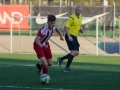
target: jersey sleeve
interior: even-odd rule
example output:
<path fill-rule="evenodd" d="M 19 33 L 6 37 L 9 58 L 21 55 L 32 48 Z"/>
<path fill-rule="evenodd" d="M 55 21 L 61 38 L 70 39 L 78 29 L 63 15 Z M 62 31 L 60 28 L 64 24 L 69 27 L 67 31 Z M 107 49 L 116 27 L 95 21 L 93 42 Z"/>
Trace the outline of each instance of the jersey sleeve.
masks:
<path fill-rule="evenodd" d="M 43 36 L 40 29 L 39 32 L 38 31 L 37 36 L 42 37 Z"/>
<path fill-rule="evenodd" d="M 65 24 L 66 27 L 70 28 L 71 25 L 73 21 L 74 20 L 70 17 L 69 17 Z"/>
<path fill-rule="evenodd" d="M 46 34 L 46 27 L 43 27 L 38 31 L 37 36 L 41 37 Z"/>

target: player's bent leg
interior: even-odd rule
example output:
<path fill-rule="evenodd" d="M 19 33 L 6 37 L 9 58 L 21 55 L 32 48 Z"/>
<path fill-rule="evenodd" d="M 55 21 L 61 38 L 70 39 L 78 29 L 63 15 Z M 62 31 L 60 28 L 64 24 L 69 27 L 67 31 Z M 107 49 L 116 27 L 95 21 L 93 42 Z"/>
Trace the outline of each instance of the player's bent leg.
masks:
<path fill-rule="evenodd" d="M 37 63 L 36 66 L 38 69 L 38 75 L 41 75 L 42 73 L 41 68 L 42 70 L 42 64 Z"/>
<path fill-rule="evenodd" d="M 79 55 L 79 51 L 73 50 L 72 49 L 70 53 L 72 54 L 70 55 L 77 56 Z"/>
<path fill-rule="evenodd" d="M 79 55 L 79 51 L 75 51 L 75 56 L 78 56 Z"/>
<path fill-rule="evenodd" d="M 70 68 L 70 66 L 75 56 L 79 55 L 79 51 L 73 50 L 72 49 L 68 57 L 68 61 L 65 69 L 64 68 L 64 72 L 73 72 Z"/>
<path fill-rule="evenodd" d="M 48 74 L 48 63 L 45 57 L 44 57 L 40 58 L 40 59 L 43 65 L 43 72 L 44 74 Z"/>
<path fill-rule="evenodd" d="M 47 67 L 48 65 L 48 63 L 45 57 L 41 57 L 40 59 L 43 65 L 43 67 Z"/>
<path fill-rule="evenodd" d="M 62 61 L 60 57 L 57 58 L 58 66 L 61 67 Z"/>
<path fill-rule="evenodd" d="M 69 67 L 67 68 L 66 69 L 65 67 L 64 72 L 73 72 Z"/>
<path fill-rule="evenodd" d="M 46 59 L 48 63 L 48 66 L 52 66 L 53 62 L 52 63 L 52 58 L 48 59 Z M 49 80 L 51 80 L 50 76 L 48 75 Z"/>
<path fill-rule="evenodd" d="M 52 59 L 48 59 L 47 58 L 48 66 L 52 66 L 53 62 L 52 63 Z"/>

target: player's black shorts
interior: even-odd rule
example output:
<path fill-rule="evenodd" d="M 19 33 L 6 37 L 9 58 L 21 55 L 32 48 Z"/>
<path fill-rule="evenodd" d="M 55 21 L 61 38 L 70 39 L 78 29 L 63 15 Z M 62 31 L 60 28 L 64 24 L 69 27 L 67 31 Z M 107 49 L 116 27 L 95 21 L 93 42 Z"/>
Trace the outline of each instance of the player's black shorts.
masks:
<path fill-rule="evenodd" d="M 73 39 L 73 41 L 69 41 L 68 38 L 67 34 L 65 34 L 65 39 L 68 46 L 69 50 L 75 50 L 79 51 L 80 43 L 79 45 L 78 40 L 76 36 L 71 35 L 71 36 Z"/>

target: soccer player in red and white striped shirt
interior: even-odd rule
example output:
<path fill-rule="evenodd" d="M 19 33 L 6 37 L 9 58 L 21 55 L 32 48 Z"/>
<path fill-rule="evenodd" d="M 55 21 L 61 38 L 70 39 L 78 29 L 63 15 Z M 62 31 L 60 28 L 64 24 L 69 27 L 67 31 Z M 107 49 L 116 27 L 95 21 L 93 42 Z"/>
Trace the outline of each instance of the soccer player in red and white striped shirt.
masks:
<path fill-rule="evenodd" d="M 59 31 L 55 25 L 56 17 L 53 15 L 48 15 L 47 20 L 48 18 L 47 25 L 44 26 L 39 30 L 34 42 L 33 47 L 34 45 L 34 49 L 37 55 L 38 59 L 40 59 L 41 63 L 42 64 L 38 63 L 36 65 L 38 69 L 38 73 L 39 75 L 43 74 L 41 72 L 42 69 L 44 74 L 48 74 L 48 66 L 52 66 L 52 55 L 49 43 L 48 41 L 49 39 L 52 35 L 55 30 L 59 35 L 60 36 L 60 40 L 64 40 L 62 36 Z"/>

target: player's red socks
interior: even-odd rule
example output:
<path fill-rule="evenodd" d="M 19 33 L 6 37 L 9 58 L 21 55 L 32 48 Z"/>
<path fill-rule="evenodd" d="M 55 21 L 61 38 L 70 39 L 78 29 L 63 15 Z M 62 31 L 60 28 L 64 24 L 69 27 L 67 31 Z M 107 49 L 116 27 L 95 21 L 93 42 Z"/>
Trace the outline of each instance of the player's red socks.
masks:
<path fill-rule="evenodd" d="M 44 68 L 43 66 L 43 72 L 44 74 L 48 74 L 48 68 Z"/>
<path fill-rule="evenodd" d="M 42 63 L 40 64 L 38 63 L 36 65 L 38 69 L 38 73 L 40 75 L 42 74 L 42 71 L 43 71 L 44 74 L 48 74 L 48 68 L 44 68 Z M 43 70 L 41 71 L 41 70 Z"/>

